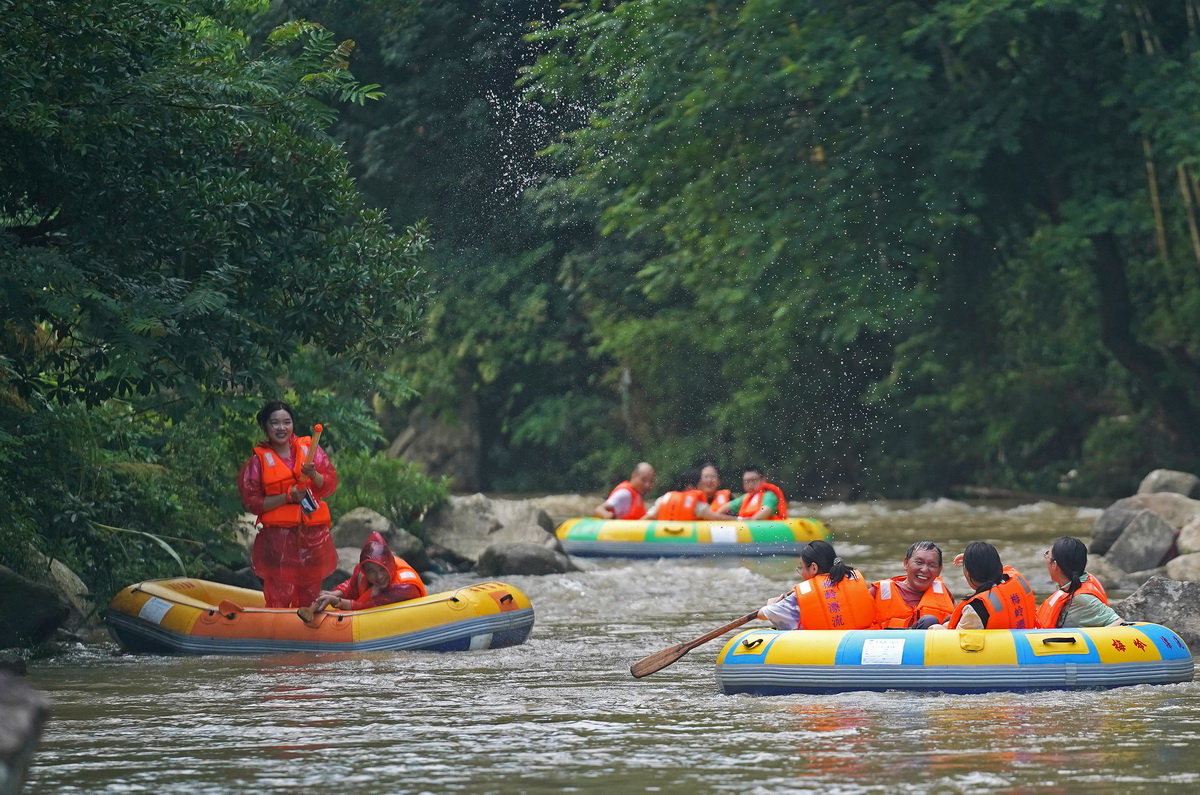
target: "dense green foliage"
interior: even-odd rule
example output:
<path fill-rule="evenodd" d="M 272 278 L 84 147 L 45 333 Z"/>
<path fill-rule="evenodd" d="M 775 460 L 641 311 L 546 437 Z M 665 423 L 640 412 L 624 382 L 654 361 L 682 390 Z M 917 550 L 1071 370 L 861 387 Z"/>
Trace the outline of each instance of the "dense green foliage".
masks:
<path fill-rule="evenodd" d="M 256 433 L 249 418 L 265 396 L 290 398 L 345 463 L 344 495 L 408 521 L 447 488 L 377 454 L 413 409 L 465 423 L 480 435 L 485 490 L 599 489 L 647 458 L 666 475 L 709 455 L 728 469 L 753 460 L 795 496 L 928 496 L 965 484 L 1088 495 L 1128 493 L 1150 467 L 1200 468 L 1200 260 L 1199 11 L 1195 0 L 1155 4 L 1089 0 L 1000 0 L 934 3 L 635 0 L 631 2 L 302 0 L 5 0 L 0 3 L 0 110 L 0 465 L 8 490 L 0 500 L 0 562 L 21 564 L 27 542 L 85 568 L 96 583 L 222 561 L 228 550 L 206 530 L 239 510 L 230 484 Z"/>
<path fill-rule="evenodd" d="M 1200 293 L 1195 137 L 1197 12 L 1191 1 L 1151 6 L 1094 0 L 915 3 L 649 0 L 619 3 L 484 2 L 470 11 L 444 0 L 400 4 L 290 3 L 361 42 L 370 73 L 400 104 L 367 106 L 340 125 L 369 198 L 402 220 L 428 215 L 439 231 L 439 249 L 430 265 L 438 286 L 425 342 L 397 365 L 420 386 L 421 400 L 451 414 L 475 399 L 486 446 L 485 487 L 597 487 L 644 457 L 670 472 L 701 456 L 764 463 L 793 494 L 937 494 L 962 483 L 1075 494 L 1124 493 L 1152 466 L 1196 468 L 1200 349 L 1190 320 Z M 523 103 L 504 80 L 520 79 L 532 102 Z M 514 42 L 533 22 L 537 31 L 523 51 Z"/>
<path fill-rule="evenodd" d="M 291 393 L 291 400 L 333 427 L 331 448 L 371 450 L 382 440 L 366 401 L 377 391 L 404 394 L 409 389 L 392 378 L 373 379 L 366 367 L 416 335 L 424 300 L 419 274 L 428 234 L 418 223 L 397 234 L 381 212 L 363 205 L 339 145 L 327 132 L 339 104 L 378 99 L 377 87 L 359 83 L 347 69 L 353 44 L 310 22 L 287 22 L 257 39 L 242 30 L 268 6 L 260 0 L 120 0 L 9 0 L 0 4 L 0 66 L 6 76 L 0 118 L 0 467 L 6 489 L 0 500 L 0 562 L 29 569 L 32 548 L 64 559 L 103 595 L 129 580 L 227 562 L 235 552 L 216 528 L 240 510 L 233 479 L 257 434 L 252 418 L 264 398 Z"/>

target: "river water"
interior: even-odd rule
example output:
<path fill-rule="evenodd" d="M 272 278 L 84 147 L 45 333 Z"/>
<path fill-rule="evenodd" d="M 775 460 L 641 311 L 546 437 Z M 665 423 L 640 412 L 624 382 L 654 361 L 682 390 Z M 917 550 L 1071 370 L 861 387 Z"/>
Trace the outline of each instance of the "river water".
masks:
<path fill-rule="evenodd" d="M 695 793 L 1124 792 L 1200 787 L 1200 685 L 1137 686 L 1106 691 L 962 696 L 894 692 L 762 697 L 720 695 L 714 680 L 714 661 L 723 639 L 699 648 L 671 667 L 640 681 L 628 676 L 630 662 L 730 622 L 792 585 L 794 558 L 638 561 L 579 559 L 583 572 L 557 576 L 504 578 L 531 597 L 538 621 L 526 645 L 480 652 L 179 658 L 123 655 L 113 646 L 93 646 L 30 665 L 29 682 L 49 696 L 54 707 L 26 786 L 33 793 L 185 793 L 277 792 L 484 793 L 619 792 Z M 1025 573 L 1041 597 L 1051 590 L 1040 553 L 1055 536 L 1070 534 L 1086 539 L 1099 510 L 1048 504 L 974 506 L 945 500 L 921 504 L 814 504 L 799 512 L 829 521 L 839 553 L 873 580 L 898 573 L 907 544 L 927 537 L 943 545 L 948 560 L 972 539 L 992 540 L 1005 560 Z M 480 579 L 456 574 L 437 581 L 430 590 L 448 590 Z M 965 589 L 959 570 L 948 566 L 944 576 L 957 595 Z"/>

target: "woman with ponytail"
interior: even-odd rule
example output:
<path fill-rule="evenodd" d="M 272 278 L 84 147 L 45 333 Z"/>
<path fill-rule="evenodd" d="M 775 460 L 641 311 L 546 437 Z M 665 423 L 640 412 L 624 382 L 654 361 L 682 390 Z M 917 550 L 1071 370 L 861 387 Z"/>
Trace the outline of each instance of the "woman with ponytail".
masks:
<path fill-rule="evenodd" d="M 875 604 L 864 577 L 840 558 L 830 544 L 820 539 L 809 543 L 801 552 L 802 565 L 796 568 L 803 579 L 792 591 L 771 600 L 759 611 L 759 618 L 771 621 L 778 629 L 824 629 L 845 630 L 870 628 L 875 620 Z"/>
<path fill-rule="evenodd" d="M 1025 578 L 1013 567 L 1003 565 L 998 552 L 990 543 L 977 541 L 969 543 L 961 557 L 965 580 L 974 593 L 959 603 L 945 624 L 934 626 L 949 629 L 1022 629 L 1035 627 L 1036 600 Z"/>
<path fill-rule="evenodd" d="M 1041 628 L 1082 627 L 1120 625 L 1124 622 L 1109 605 L 1102 583 L 1086 572 L 1087 558 L 1087 547 L 1075 537 L 1060 537 L 1044 552 L 1048 573 L 1059 588 L 1042 603 L 1037 612 L 1037 625 Z"/>

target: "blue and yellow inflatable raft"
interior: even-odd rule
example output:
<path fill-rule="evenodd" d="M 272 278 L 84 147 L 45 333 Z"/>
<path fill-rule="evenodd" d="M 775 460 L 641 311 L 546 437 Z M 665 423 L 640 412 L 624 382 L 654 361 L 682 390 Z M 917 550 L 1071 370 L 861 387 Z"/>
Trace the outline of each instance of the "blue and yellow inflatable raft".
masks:
<path fill-rule="evenodd" d="M 305 651 L 315 652 L 401 650 L 461 651 L 504 647 L 522 644 L 531 633 L 535 614 L 527 597 L 516 588 L 499 582 L 489 582 L 361 611 L 325 611 L 306 624 L 293 609 L 265 608 L 262 592 L 190 578 L 145 581 L 126 587 L 112 599 L 105 617 L 110 635 L 126 650 L 159 653 L 210 654 L 244 654 Z"/>
<path fill-rule="evenodd" d="M 1157 624 L 1140 623 L 1127 626 L 1046 630 L 921 631 L 917 630 L 789 631 L 758 629 L 740 633 L 726 644 L 717 659 L 716 677 L 723 694 L 822 694 L 849 691 L 911 690 L 956 693 L 1108 688 L 1139 684 L 1167 684 L 1193 681 L 1194 661 L 1184 641 L 1173 631 Z"/>
<path fill-rule="evenodd" d="M 829 539 L 829 529 L 820 520 L 805 518 L 778 520 L 746 521 L 737 520 L 719 521 L 607 520 L 595 518 L 574 518 L 561 524 L 555 531 L 565 551 L 570 555 L 610 557 L 674 557 L 798 555 L 810 540 Z"/>

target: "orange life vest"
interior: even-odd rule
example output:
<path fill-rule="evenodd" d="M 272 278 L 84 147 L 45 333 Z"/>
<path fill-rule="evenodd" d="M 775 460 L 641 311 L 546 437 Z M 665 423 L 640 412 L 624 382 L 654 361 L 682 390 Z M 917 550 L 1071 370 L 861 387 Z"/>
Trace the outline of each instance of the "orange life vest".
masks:
<path fill-rule="evenodd" d="M 610 492 L 609 499 L 613 497 L 619 489 L 626 488 L 631 493 L 632 499 L 629 511 L 624 516 L 615 516 L 614 519 L 626 519 L 633 520 L 642 518 L 646 512 L 646 508 L 643 496 L 633 487 L 629 481 L 624 481 L 619 484 Z"/>
<path fill-rule="evenodd" d="M 393 555 L 395 569 L 390 572 L 391 576 L 390 583 L 394 585 L 405 584 L 410 584 L 418 588 L 421 597 L 426 596 L 427 592 L 425 584 L 415 569 L 403 559 Z M 370 592 L 372 585 L 367 579 L 365 574 L 360 568 L 356 579 L 353 583 L 354 590 L 351 599 L 361 598 Z"/>
<path fill-rule="evenodd" d="M 704 503 L 704 492 L 697 489 L 692 490 L 667 492 L 663 502 L 660 506 L 657 516 L 659 520 L 684 521 L 696 520 L 696 507 Z"/>
<path fill-rule="evenodd" d="M 778 497 L 777 511 L 766 519 L 787 519 L 787 503 L 781 488 L 765 481 L 755 493 L 745 495 L 739 508 L 738 515 L 742 519 L 751 516 L 761 508 L 763 497 L 766 491 L 771 491 Z"/>
<path fill-rule="evenodd" d="M 800 629 L 826 629 L 845 630 L 870 628 L 875 620 L 875 603 L 861 574 L 853 570 L 836 585 L 831 583 L 828 574 L 820 574 L 811 579 L 802 581 L 795 586 L 794 591 L 800 614 Z"/>
<path fill-rule="evenodd" d="M 293 486 L 305 480 L 301 467 L 305 460 L 312 442 L 311 437 L 293 437 L 291 444 L 292 450 L 293 466 L 289 467 L 270 446 L 256 446 L 253 451 L 260 459 L 264 492 L 269 496 L 287 493 Z M 257 518 L 262 525 L 281 526 L 319 525 L 332 523 L 328 505 L 322 500 L 317 500 L 318 507 L 313 513 L 305 516 L 299 504 L 287 503 L 265 512 Z"/>
<path fill-rule="evenodd" d="M 984 605 L 987 615 L 985 629 L 1022 629 L 1033 628 L 1036 624 L 1036 600 L 1032 590 L 1023 576 L 1011 566 L 1003 566 L 1003 572 L 1006 577 L 997 585 L 981 593 L 970 596 L 960 602 L 956 607 L 947 624 L 952 629 L 956 627 L 964 609 L 968 604 L 977 603 Z"/>
<path fill-rule="evenodd" d="M 719 511 L 732 501 L 730 490 L 725 489 L 716 491 L 710 504 L 710 508 L 715 511 Z"/>
<path fill-rule="evenodd" d="M 1088 594 L 1096 597 L 1108 605 L 1107 595 L 1103 586 L 1094 576 L 1089 575 L 1086 579 L 1082 581 L 1080 587 L 1070 596 L 1061 588 L 1057 590 L 1041 604 L 1037 611 L 1037 627 L 1042 628 L 1058 628 L 1060 619 L 1065 612 L 1071 598 L 1081 594 Z"/>
<path fill-rule="evenodd" d="M 940 624 L 955 611 L 955 604 L 941 577 L 934 578 L 929 588 L 925 591 L 916 607 L 909 607 L 895 584 L 906 579 L 908 575 L 902 575 L 874 583 L 875 590 L 877 628 L 910 627 L 920 618 L 927 615 L 935 616 Z"/>

